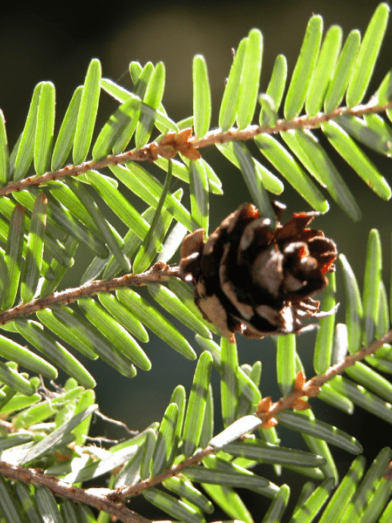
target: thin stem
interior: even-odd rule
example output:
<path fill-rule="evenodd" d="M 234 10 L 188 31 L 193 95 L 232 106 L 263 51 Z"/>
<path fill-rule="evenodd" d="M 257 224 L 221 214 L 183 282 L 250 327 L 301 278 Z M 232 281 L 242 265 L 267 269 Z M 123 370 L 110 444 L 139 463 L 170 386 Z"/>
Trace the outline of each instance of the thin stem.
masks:
<path fill-rule="evenodd" d="M 24 190 L 30 186 L 36 186 L 69 176 L 77 176 L 93 169 L 98 170 L 111 165 L 121 164 L 130 161 L 155 161 L 158 157 L 171 158 L 179 151 L 183 152 L 184 145 L 197 149 L 201 149 L 215 144 L 219 144 L 237 140 L 245 141 L 251 139 L 260 134 L 272 134 L 287 131 L 291 129 L 306 129 L 319 127 L 323 123 L 343 115 L 360 116 L 367 114 L 381 113 L 392 108 L 392 101 L 383 105 L 377 105 L 372 99 L 368 104 L 356 106 L 352 108 L 340 107 L 329 113 L 320 113 L 314 117 L 303 116 L 288 120 L 278 120 L 274 127 L 269 127 L 257 125 L 251 125 L 242 130 L 235 128 L 223 132 L 219 129 L 211 131 L 204 137 L 199 139 L 179 140 L 177 144 L 175 139 L 168 144 L 163 140 L 163 144 L 153 142 L 141 148 L 110 156 L 98 161 L 88 161 L 76 166 L 67 166 L 56 171 L 48 172 L 41 176 L 32 176 L 16 182 L 12 182 L 0 189 L 0 196 L 4 196 L 12 192 Z"/>
<path fill-rule="evenodd" d="M 208 446 L 154 477 L 146 479 L 132 486 L 126 486 L 114 491 L 106 488 L 100 488 L 84 490 L 62 481 L 54 476 L 46 475 L 38 469 L 30 469 L 13 465 L 0 461 L 0 474 L 12 480 L 47 486 L 54 494 L 93 506 L 121 519 L 125 523 L 151 523 L 147 519 L 129 510 L 119 501 L 139 494 L 146 489 L 159 484 L 166 479 L 178 475 L 187 467 L 197 465 L 206 457 L 220 450 Z M 323 374 L 315 376 L 302 385 L 300 389 L 274 403 L 265 411 L 259 414 L 260 418 L 260 426 L 267 425 L 269 421 L 282 411 L 292 407 L 298 399 L 304 396 L 316 396 L 322 385 L 331 380 L 337 375 L 343 373 L 345 369 L 375 352 L 384 344 L 392 341 L 392 329 L 384 336 L 367 347 L 352 355 L 348 356 L 341 362 L 331 367 Z"/>
<path fill-rule="evenodd" d="M 320 113 L 316 116 L 310 117 L 306 115 L 295 118 L 292 120 L 278 120 L 275 126 L 271 127 L 252 125 L 242 130 L 233 128 L 223 133 L 220 129 L 210 131 L 204 138 L 192 140 L 192 145 L 196 148 L 201 148 L 219 143 L 224 143 L 235 140 L 245 141 L 251 139 L 260 134 L 274 134 L 294 129 L 309 129 L 319 127 L 321 124 L 334 119 L 342 115 L 359 116 L 384 112 L 386 110 L 392 108 L 392 101 L 384 105 L 376 105 L 372 100 L 369 104 L 356 106 L 352 108 L 340 107 L 329 113 Z"/>
<path fill-rule="evenodd" d="M 371 345 L 363 349 L 352 355 L 348 356 L 341 362 L 332 366 L 323 374 L 314 376 L 303 385 L 300 390 L 296 390 L 287 396 L 282 398 L 273 404 L 265 411 L 259 414 L 261 420 L 260 427 L 268 425 L 269 421 L 281 412 L 289 408 L 292 408 L 301 397 L 308 396 L 316 396 L 320 391 L 322 385 L 331 380 L 337 375 L 343 373 L 345 369 L 353 365 L 357 362 L 374 353 L 384 344 L 392 341 L 392 330 L 379 340 L 374 341 Z M 133 486 L 118 489 L 107 496 L 111 499 L 118 500 L 137 495 L 145 489 L 156 485 L 168 478 L 178 475 L 185 467 L 198 464 L 206 457 L 220 450 L 207 445 L 206 448 L 196 453 L 182 462 L 161 473 L 155 477 L 146 479 Z"/>
<path fill-rule="evenodd" d="M 275 417 L 282 411 L 292 407 L 299 398 L 306 396 L 311 397 L 315 396 L 320 392 L 322 385 L 331 380 L 338 375 L 342 374 L 348 367 L 352 366 L 357 362 L 374 353 L 381 347 L 392 340 L 392 329 L 380 339 L 375 341 L 370 345 L 353 354 L 346 357 L 340 362 L 332 366 L 323 374 L 314 376 L 303 385 L 299 390 L 295 390 L 287 396 L 280 399 L 276 402 L 272 403 L 270 407 L 261 413 L 259 415 L 263 422 L 263 424 L 267 424 L 270 419 Z"/>
<path fill-rule="evenodd" d="M 71 499 L 76 502 L 84 503 L 115 516 L 125 523 L 150 523 L 149 520 L 130 510 L 122 503 L 116 502 L 109 499 L 108 494 L 109 489 L 102 488 L 98 489 L 89 489 L 85 490 L 74 486 L 59 479 L 54 476 L 45 475 L 38 469 L 31 469 L 9 464 L 0 460 L 0 474 L 15 481 L 20 481 L 30 484 L 46 486 L 50 491 L 56 495 L 65 497 Z"/>
<path fill-rule="evenodd" d="M 196 465 L 198 464 L 206 457 L 218 451 L 216 449 L 208 445 L 206 448 L 197 452 L 180 463 L 174 465 L 169 469 L 154 477 L 148 478 L 132 486 L 126 486 L 118 489 L 108 494 L 108 499 L 118 500 L 138 495 L 144 490 L 159 484 L 167 478 L 177 476 L 186 467 Z"/>
<path fill-rule="evenodd" d="M 68 304 L 81 298 L 102 292 L 106 292 L 120 287 L 139 286 L 162 282 L 178 276 L 178 266 L 172 267 L 162 262 L 158 262 L 149 269 L 142 273 L 136 274 L 132 273 L 106 281 L 102 280 L 96 280 L 76 288 L 67 289 L 60 292 L 55 292 L 47 297 L 35 299 L 27 303 L 16 306 L 0 314 L 0 326 L 19 317 L 30 315 L 42 309 L 52 307 L 55 305 Z"/>

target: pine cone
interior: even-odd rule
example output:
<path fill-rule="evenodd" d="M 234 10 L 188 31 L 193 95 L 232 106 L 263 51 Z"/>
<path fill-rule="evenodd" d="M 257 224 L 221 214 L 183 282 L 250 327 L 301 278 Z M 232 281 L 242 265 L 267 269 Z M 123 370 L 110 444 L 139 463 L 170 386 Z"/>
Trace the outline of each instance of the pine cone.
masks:
<path fill-rule="evenodd" d="M 319 302 L 309 297 L 327 285 L 326 273 L 335 269 L 333 262 L 337 255 L 336 245 L 332 240 L 325 237 L 322 231 L 305 227 L 320 213 L 314 212 L 295 213 L 284 226 L 279 222 L 285 207 L 275 201 L 274 208 L 277 218 L 277 224 L 274 230 L 270 230 L 270 219 L 262 218 L 254 205 L 246 203 L 226 218 L 205 243 L 203 229 L 199 229 L 186 236 L 181 247 L 180 276 L 184 281 L 193 281 L 195 302 L 206 319 L 216 325 L 225 337 L 236 331 L 249 338 L 260 338 L 267 335 L 298 333 L 304 328 L 300 320 L 312 317 L 320 317 L 326 313 L 319 313 Z"/>

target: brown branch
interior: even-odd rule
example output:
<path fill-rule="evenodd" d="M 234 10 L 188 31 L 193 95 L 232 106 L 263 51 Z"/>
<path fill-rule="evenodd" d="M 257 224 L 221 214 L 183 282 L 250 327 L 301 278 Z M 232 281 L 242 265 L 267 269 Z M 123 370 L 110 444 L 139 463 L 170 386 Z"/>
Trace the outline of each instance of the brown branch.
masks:
<path fill-rule="evenodd" d="M 384 112 L 386 110 L 392 108 L 392 100 L 387 104 L 381 105 L 377 105 L 372 101 L 365 105 L 360 105 L 353 108 L 341 107 L 329 113 L 320 113 L 316 116 L 310 117 L 306 115 L 289 120 L 278 120 L 274 127 L 269 127 L 252 125 L 242 130 L 233 128 L 223 133 L 220 129 L 210 131 L 204 138 L 192 140 L 192 145 L 196 148 L 206 147 L 210 145 L 225 143 L 230 141 L 237 140 L 245 141 L 251 139 L 260 134 L 274 134 L 287 131 L 293 129 L 304 129 L 317 128 L 323 123 L 344 115 L 357 116 L 362 116 L 366 114 L 372 114 Z"/>
<path fill-rule="evenodd" d="M 148 478 L 132 486 L 126 486 L 118 489 L 108 494 L 108 498 L 114 500 L 118 500 L 137 495 L 146 489 L 161 483 L 164 480 L 171 477 L 176 476 L 186 467 L 196 465 L 202 461 L 206 457 L 213 454 L 219 450 L 211 446 L 207 446 L 206 448 L 197 452 L 180 463 L 173 466 L 167 470 L 154 477 Z"/>
<path fill-rule="evenodd" d="M 98 161 L 88 161 L 76 166 L 67 166 L 56 171 L 48 172 L 41 176 L 32 176 L 9 184 L 0 189 L 0 196 L 4 196 L 13 192 L 24 190 L 31 186 L 37 186 L 69 176 L 77 176 L 93 169 L 98 170 L 111 165 L 122 164 L 129 161 L 155 161 L 158 157 L 171 158 L 178 152 L 188 155 L 191 159 L 195 159 L 192 151 L 212 145 L 225 143 L 235 140 L 245 141 L 251 139 L 260 134 L 272 134 L 287 131 L 291 129 L 306 129 L 319 127 L 323 123 L 343 115 L 358 116 L 369 114 L 381 113 L 392 108 L 392 101 L 386 104 L 378 105 L 372 100 L 368 104 L 356 106 L 352 108 L 340 107 L 329 113 L 320 113 L 312 118 L 306 115 L 289 120 L 278 120 L 274 127 L 269 127 L 257 125 L 251 125 L 241 130 L 234 128 L 224 132 L 219 129 L 211 131 L 203 138 L 192 140 L 187 130 L 181 131 L 178 135 L 180 139 L 171 138 L 168 143 L 164 137 L 160 143 L 153 142 L 141 148 L 110 156 Z M 180 138 L 185 134 L 186 140 Z M 174 133 L 169 133 L 170 137 Z"/>
<path fill-rule="evenodd" d="M 20 466 L 12 465 L 0 460 L 0 474 L 15 481 L 21 481 L 25 483 L 37 485 L 46 486 L 53 494 L 71 499 L 76 502 L 87 504 L 121 519 L 125 523 L 150 523 L 150 521 L 136 513 L 125 507 L 123 503 L 112 501 L 108 496 L 109 489 L 101 488 L 97 489 L 91 488 L 86 490 L 78 488 L 55 477 L 56 476 L 45 475 L 39 469 L 27 468 Z"/>
<path fill-rule="evenodd" d="M 21 467 L 13 465 L 0 461 L 0 474 L 10 479 L 48 487 L 54 494 L 93 506 L 121 519 L 125 523 L 150 523 L 148 520 L 126 508 L 120 501 L 139 494 L 144 490 L 152 487 L 171 477 L 179 475 L 185 467 L 197 465 L 206 457 L 220 451 L 212 446 L 208 446 L 156 476 L 141 481 L 135 485 L 122 487 L 114 491 L 106 488 L 91 488 L 86 490 L 75 487 L 53 476 L 43 474 L 40 470 Z M 299 373 L 297 377 L 294 392 L 274 403 L 268 397 L 261 401 L 266 408 L 260 408 L 257 413 L 261 419 L 260 426 L 265 428 L 272 425 L 271 421 L 282 411 L 294 407 L 303 396 L 317 396 L 321 386 L 357 362 L 374 353 L 384 344 L 392 341 L 392 330 L 379 340 L 374 341 L 371 345 L 347 357 L 341 362 L 332 366 L 323 374 L 315 376 L 306 382 L 304 376 Z"/>
<path fill-rule="evenodd" d="M 299 374 L 296 379 L 295 390 L 290 394 L 273 403 L 270 398 L 265 398 L 260 402 L 262 406 L 258 409 L 257 413 L 261 420 L 260 427 L 267 428 L 276 424 L 275 420 L 271 423 L 279 413 L 289 408 L 295 408 L 299 405 L 308 406 L 307 402 L 300 399 L 305 396 L 309 397 L 316 396 L 320 391 L 322 385 L 331 380 L 337 375 L 343 373 L 345 369 L 375 352 L 384 344 L 392 340 L 392 330 L 379 340 L 374 341 L 370 346 L 361 350 L 356 353 L 346 357 L 343 361 L 330 367 L 324 374 L 315 376 L 306 382 L 304 377 Z M 156 485 L 160 483 L 165 479 L 178 475 L 185 467 L 198 464 L 206 457 L 220 450 L 207 445 L 206 448 L 198 452 L 176 465 L 154 477 L 143 480 L 135 485 L 119 489 L 107 495 L 111 499 L 118 500 L 137 495 L 145 489 Z"/>
<path fill-rule="evenodd" d="M 35 299 L 30 302 L 16 306 L 0 314 L 0 326 L 19 317 L 28 316 L 42 309 L 52 307 L 55 305 L 68 304 L 81 298 L 95 294 L 112 290 L 120 287 L 139 286 L 162 282 L 178 276 L 178 266 L 172 267 L 162 262 L 157 262 L 149 269 L 142 273 L 136 274 L 132 273 L 106 281 L 102 280 L 96 280 L 76 288 L 69 289 L 59 292 L 55 292 L 47 297 Z"/>
<path fill-rule="evenodd" d="M 267 426 L 271 420 L 274 420 L 278 413 L 289 408 L 293 408 L 296 402 L 305 396 L 310 397 L 316 396 L 320 392 L 322 385 L 331 380 L 338 375 L 342 374 L 348 367 L 353 366 L 356 362 L 364 359 L 364 358 L 373 354 L 381 347 L 392 340 L 392 329 L 380 339 L 375 341 L 370 345 L 353 354 L 346 357 L 340 362 L 332 366 L 323 374 L 314 376 L 302 385 L 297 382 L 302 377 L 297 377 L 296 385 L 293 392 L 287 396 L 280 399 L 274 403 L 266 398 L 261 401 L 265 403 L 260 405 L 257 413 L 263 422 L 262 426 Z"/>

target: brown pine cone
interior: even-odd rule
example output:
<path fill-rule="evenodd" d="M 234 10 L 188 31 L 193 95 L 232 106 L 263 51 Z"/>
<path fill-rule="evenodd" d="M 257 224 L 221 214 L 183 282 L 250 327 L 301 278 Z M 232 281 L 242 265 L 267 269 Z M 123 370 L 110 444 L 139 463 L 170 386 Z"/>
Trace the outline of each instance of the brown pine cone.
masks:
<path fill-rule="evenodd" d="M 312 317 L 320 317 L 326 313 L 319 313 L 319 302 L 309 297 L 327 285 L 326 273 L 335 269 L 333 262 L 337 255 L 336 245 L 332 240 L 325 237 L 322 231 L 305 227 L 320 213 L 314 212 L 295 213 L 285 225 L 279 224 L 285 206 L 275 202 L 274 207 L 278 222 L 274 230 L 269 229 L 270 219 L 262 218 L 254 205 L 246 203 L 226 218 L 205 243 L 203 229 L 199 229 L 186 236 L 181 247 L 180 276 L 184 281 L 191 281 L 194 285 L 195 302 L 207 320 L 215 324 L 225 337 L 236 331 L 249 338 L 260 338 L 267 335 L 298 333 L 303 328 L 301 320 Z"/>

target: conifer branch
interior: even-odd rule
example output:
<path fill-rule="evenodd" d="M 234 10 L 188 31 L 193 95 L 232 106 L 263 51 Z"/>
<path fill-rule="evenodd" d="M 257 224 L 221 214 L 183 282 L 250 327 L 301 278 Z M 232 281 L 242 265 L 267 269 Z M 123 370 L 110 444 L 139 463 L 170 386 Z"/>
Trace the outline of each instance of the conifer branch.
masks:
<path fill-rule="evenodd" d="M 207 447 L 199 451 L 167 470 L 154 477 L 151 477 L 141 481 L 135 485 L 122 487 L 108 494 L 108 498 L 116 501 L 138 495 L 143 491 L 159 484 L 166 479 L 172 477 L 176 476 L 182 472 L 185 467 L 193 466 L 199 464 L 204 458 L 217 452 L 218 450 L 211 446 L 207 446 Z"/>
<path fill-rule="evenodd" d="M 314 397 L 320 392 L 323 385 L 338 375 L 341 375 L 349 367 L 369 356 L 373 354 L 385 344 L 392 340 L 392 330 L 391 330 L 381 338 L 375 341 L 367 347 L 362 349 L 355 353 L 345 357 L 342 361 L 328 368 L 326 372 L 322 374 L 314 376 L 309 380 L 305 382 L 305 377 L 302 373 L 298 373 L 294 387 L 294 391 L 290 394 L 273 403 L 270 397 L 266 397 L 260 402 L 257 413 L 263 421 L 262 427 L 268 427 L 277 424 L 275 416 L 288 408 L 296 408 L 301 411 L 299 400 L 303 397 Z M 303 408 L 310 408 L 305 406 L 306 402 L 302 403 Z"/>
<path fill-rule="evenodd" d="M 295 118 L 292 120 L 279 119 L 274 127 L 251 125 L 246 128 L 241 130 L 233 128 L 223 133 L 220 129 L 210 131 L 204 138 L 192 140 L 193 146 L 199 149 L 212 145 L 224 143 L 236 140 L 246 141 L 260 134 L 274 134 L 288 131 L 294 129 L 310 129 L 319 127 L 321 124 L 339 117 L 345 115 L 358 117 L 367 114 L 376 114 L 384 112 L 388 109 L 392 108 L 392 101 L 387 104 L 381 105 L 377 105 L 372 99 L 367 105 L 360 105 L 352 108 L 344 107 L 340 107 L 329 113 L 320 113 L 316 116 L 310 117 L 306 115 Z"/>
<path fill-rule="evenodd" d="M 289 120 L 279 119 L 274 127 L 270 127 L 258 125 L 251 125 L 244 129 L 232 128 L 224 132 L 218 129 L 209 132 L 204 138 L 196 139 L 191 137 L 189 132 L 185 129 L 186 143 L 183 139 L 166 141 L 164 137 L 160 143 L 153 142 L 141 148 L 110 156 L 98 161 L 88 161 L 76 166 L 68 165 L 56 171 L 48 172 L 41 176 L 32 176 L 9 184 L 0 189 L 0 197 L 15 192 L 25 190 L 31 186 L 39 186 L 54 180 L 59 180 L 68 176 L 79 176 L 90 170 L 98 170 L 111 165 L 123 164 L 130 161 L 140 162 L 145 161 L 154 162 L 158 157 L 171 158 L 179 152 L 187 155 L 184 145 L 190 149 L 189 159 L 197 159 L 192 152 L 212 145 L 230 142 L 235 140 L 246 141 L 252 139 L 259 134 L 274 134 L 292 129 L 306 129 L 317 128 L 323 123 L 337 118 L 342 115 L 359 116 L 382 113 L 392 108 L 392 101 L 380 106 L 372 99 L 368 104 L 360 105 L 351 108 L 345 107 L 340 107 L 329 113 L 321 113 L 312 117 L 305 115 Z M 179 137 L 185 132 L 181 130 Z"/>
<path fill-rule="evenodd" d="M 109 280 L 95 280 L 79 287 L 53 293 L 45 298 L 38 298 L 24 304 L 18 305 L 6 311 L 0 313 L 0 326 L 19 317 L 28 316 L 42 309 L 51 307 L 58 305 L 68 304 L 82 298 L 103 292 L 107 292 L 122 287 L 147 285 L 153 283 L 159 283 L 178 276 L 178 266 L 172 267 L 162 262 L 157 262 L 149 269 L 142 273 L 137 274 L 131 273 Z"/>
<path fill-rule="evenodd" d="M 221 450 L 208 446 L 154 477 L 147 478 L 134 485 L 112 490 L 105 488 L 80 489 L 53 476 L 47 475 L 39 469 L 25 468 L 0 461 L 0 473 L 11 480 L 45 486 L 51 490 L 54 494 L 68 498 L 76 502 L 84 503 L 97 508 L 122 519 L 123 523 L 149 523 L 149 521 L 138 514 L 126 508 L 121 500 L 138 495 L 143 491 L 162 483 L 165 479 L 179 475 L 186 467 L 198 465 L 206 457 L 212 455 Z M 275 416 L 286 409 L 299 407 L 298 401 L 304 396 L 310 397 L 315 396 L 320 392 L 322 385 L 331 380 L 336 376 L 343 373 L 347 368 L 376 352 L 381 346 L 392 340 L 392 329 L 380 339 L 375 341 L 367 347 L 362 349 L 356 353 L 348 356 L 341 362 L 332 366 L 323 374 L 314 376 L 306 382 L 303 374 L 299 373 L 292 393 L 272 404 L 271 397 L 264 398 L 260 403 L 256 413 L 260 418 L 260 428 L 267 428 L 276 425 Z"/>
<path fill-rule="evenodd" d="M 261 421 L 260 428 L 269 428 L 277 423 L 271 422 L 277 414 L 289 408 L 300 408 L 301 404 L 310 408 L 308 403 L 300 399 L 305 396 L 314 398 L 321 390 L 322 385 L 331 380 L 336 376 L 342 374 L 347 368 L 364 359 L 365 357 L 375 353 L 382 345 L 392 340 L 392 329 L 380 339 L 375 341 L 367 347 L 362 349 L 356 353 L 348 356 L 341 362 L 332 366 L 323 374 L 314 376 L 305 383 L 305 378 L 300 372 L 297 378 L 293 392 L 287 396 L 280 399 L 276 402 L 272 403 L 271 398 L 266 397 L 260 403 L 257 413 L 260 417 Z M 207 445 L 207 447 L 195 453 L 194 455 L 175 465 L 155 477 L 146 479 L 133 486 L 118 489 L 108 495 L 109 498 L 117 500 L 137 495 L 145 489 L 156 485 L 168 478 L 178 475 L 185 467 L 199 464 L 206 457 L 220 450 Z M 264 410 L 263 407 L 269 407 Z"/>
<path fill-rule="evenodd" d="M 26 468 L 0 461 L 0 474 L 14 481 L 21 481 L 28 484 L 38 485 L 47 487 L 53 494 L 67 498 L 79 503 L 83 503 L 87 504 L 121 519 L 125 523 L 150 523 L 150 520 L 143 517 L 127 508 L 124 504 L 110 500 L 107 495 L 109 489 L 99 488 L 81 489 L 63 481 L 54 476 L 44 474 L 40 469 Z"/>
<path fill-rule="evenodd" d="M 211 128 L 211 92 L 206 61 L 200 54 L 193 59 L 193 115 L 175 124 L 161 104 L 165 83 L 165 64 L 130 64 L 133 94 L 103 76 L 100 60 L 92 59 L 83 85 L 75 90 L 54 143 L 56 91 L 52 82 L 42 82 L 35 88 L 23 132 L 9 155 L 4 114 L 0 113 L 0 200 L 4 207 L 0 221 L 0 327 L 13 320 L 24 340 L 44 354 L 45 359 L 14 341 L 13 323 L 3 328 L 11 334 L 0 339 L 0 376 L 0 430 L 2 438 L 0 457 L 0 514 L 11 521 L 8 504 L 24 519 L 37 509 L 45 519 L 42 497 L 50 496 L 52 517 L 75 510 L 74 502 L 102 511 L 98 518 L 129 523 L 153 523 L 129 508 L 132 497 L 140 495 L 172 518 L 197 521 L 216 504 L 231 517 L 240 518 L 245 509 L 206 490 L 212 500 L 184 491 L 194 483 L 240 486 L 274 497 L 267 516 L 281 517 L 289 499 L 289 486 L 268 485 L 258 476 L 236 466 L 235 457 L 297 467 L 312 467 L 315 479 L 326 461 L 325 480 L 314 492 L 325 500 L 337 479 L 332 456 L 307 439 L 311 453 L 263 445 L 267 429 L 284 422 L 284 411 L 297 421 L 291 428 L 358 454 L 362 448 L 356 439 L 311 414 L 313 396 L 351 413 L 355 403 L 390 423 L 391 383 L 361 362 L 369 362 L 378 370 L 391 372 L 388 344 L 392 341 L 390 321 L 387 293 L 381 277 L 381 240 L 376 229 L 369 234 L 362 306 L 355 275 L 342 255 L 348 315 L 372 319 L 371 334 L 365 321 L 355 333 L 358 344 L 361 329 L 373 343 L 333 365 L 327 357 L 334 342 L 344 344 L 352 334 L 349 320 L 333 341 L 334 321 L 323 325 L 315 347 L 314 372 L 328 370 L 307 380 L 303 370 L 295 375 L 295 344 L 292 338 L 280 339 L 277 362 L 282 398 L 259 397 L 261 363 L 239 365 L 235 331 L 239 320 L 244 336 L 301 333 L 301 320 L 335 313 L 335 279 L 324 296 L 322 313 L 310 296 L 320 291 L 337 255 L 336 244 L 319 230 L 305 228 L 315 215 L 327 211 L 328 203 L 308 172 L 353 220 L 361 218 L 357 201 L 318 139 L 321 130 L 327 141 L 376 194 L 385 200 L 392 198 L 389 184 L 362 149 L 362 145 L 391 158 L 391 127 L 382 114 L 392 120 L 392 87 L 391 70 L 368 102 L 362 104 L 384 36 L 390 9 L 384 2 L 377 9 L 363 37 L 353 30 L 342 47 L 342 29 L 334 25 L 324 36 L 321 16 L 312 16 L 289 84 L 286 57 L 277 57 L 266 94 L 259 94 L 263 43 L 262 32 L 255 28 L 241 41 L 228 76 L 219 113 L 219 128 Z M 92 412 L 96 409 L 93 376 L 54 338 L 60 338 L 88 357 L 100 357 L 125 376 L 133 377 L 137 366 L 147 371 L 152 364 L 136 340 L 149 342 L 148 328 L 185 356 L 196 356 L 186 337 L 140 296 L 128 289 L 129 302 L 120 303 L 109 292 L 149 284 L 154 302 L 194 332 L 202 353 L 196 366 L 189 400 L 183 385 L 176 386 L 160 423 L 155 422 L 140 433 L 130 430 L 126 424 L 96 412 L 107 422 L 127 430 L 127 440 L 88 436 Z M 241 240 L 237 222 L 226 219 L 205 244 L 211 208 L 209 194 L 222 194 L 221 181 L 206 161 L 194 162 L 212 145 L 242 172 L 252 200 Z M 355 506 L 361 520 L 377 509 L 387 519 L 391 489 L 379 475 L 392 479 L 391 448 L 383 449 L 362 480 L 358 459 L 346 477 L 355 472 L 356 492 L 332 497 L 322 519 L 344 506 Z M 97 256 L 90 268 L 96 278 L 112 254 L 128 273 L 130 260 L 121 258 L 121 246 L 126 240 L 136 256 L 135 269 L 141 271 L 57 291 L 80 242 Z M 271 208 L 265 190 L 279 195 L 284 184 L 260 164 L 244 144 L 254 141 L 273 168 L 317 211 L 296 213 L 288 224 L 281 226 L 276 203 Z M 225 428 L 215 437 L 210 423 L 214 408 L 210 376 L 215 365 L 222 384 L 221 402 Z M 94 139 L 99 97 L 103 89 L 120 104 Z M 165 241 L 162 259 L 169 260 L 187 230 L 198 229 L 185 238 L 178 267 L 160 261 L 152 265 L 152 257 L 166 236 L 173 218 L 176 223 Z M 52 382 L 54 391 L 46 389 L 43 379 L 18 371 L 18 366 L 55 380 L 57 372 L 46 356 L 71 376 L 62 389 Z M 182 189 L 171 195 L 172 158 L 178 156 L 174 174 L 189 185 L 189 205 L 177 201 Z M 120 190 L 119 181 L 150 207 L 140 216 Z M 169 170 L 164 186 L 136 162 L 147 162 Z M 107 206 L 131 231 L 123 242 L 105 212 Z M 104 474 L 111 474 L 110 488 L 78 488 Z M 315 517 L 320 507 L 309 503 L 296 510 L 293 517 Z M 235 461 L 212 471 L 209 460 L 219 461 L 223 453 Z M 219 280 L 207 289 L 209 274 L 207 255 L 212 244 L 211 268 Z M 259 306 L 254 293 L 242 299 L 253 283 L 264 292 Z M 198 311 L 222 338 L 220 350 Z M 371 504 L 360 497 L 373 476 Z M 195 288 L 193 303 L 185 283 L 193 281 Z M 283 288 L 286 296 L 283 309 L 276 298 Z M 36 314 L 40 324 L 17 319 Z M 83 316 L 65 307 L 76 301 Z M 364 387 L 340 377 L 345 371 Z M 58 203 L 47 199 L 41 190 L 49 190 Z M 308 410 L 310 419 L 299 421 L 301 411 Z M 64 241 L 55 237 L 60 230 L 69 234 Z M 208 314 L 218 304 L 223 312 Z M 77 182 L 89 182 L 91 192 Z M 109 167 L 111 179 L 100 172 Z M 380 358 L 367 359 L 379 349 Z M 99 294 L 101 306 L 90 298 Z M 344 96 L 348 107 L 339 107 Z M 249 433 L 262 428 L 258 437 Z"/>

